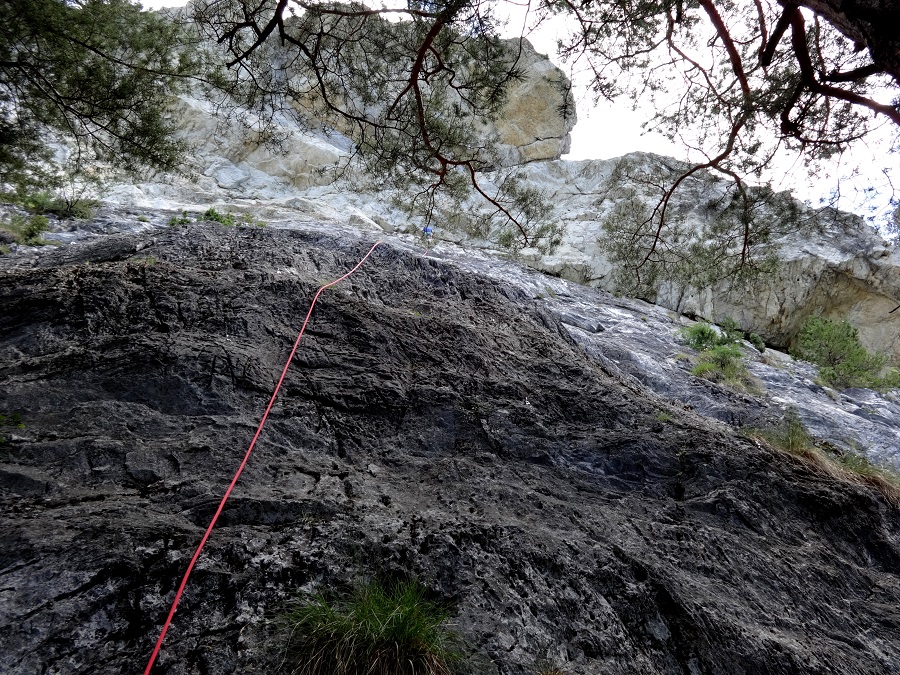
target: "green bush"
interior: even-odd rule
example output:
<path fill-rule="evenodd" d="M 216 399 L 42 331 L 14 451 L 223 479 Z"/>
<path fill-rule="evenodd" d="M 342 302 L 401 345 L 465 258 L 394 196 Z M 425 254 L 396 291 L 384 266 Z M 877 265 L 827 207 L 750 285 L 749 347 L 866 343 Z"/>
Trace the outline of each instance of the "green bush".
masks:
<path fill-rule="evenodd" d="M 22 233 L 26 243 L 30 244 L 39 242 L 41 239 L 40 235 L 49 229 L 49 221 L 45 216 L 37 215 L 33 215 L 27 222 L 23 228 Z"/>
<path fill-rule="evenodd" d="M 415 582 L 399 583 L 385 587 L 373 581 L 356 587 L 346 600 L 331 602 L 321 595 L 294 608 L 285 618 L 289 633 L 288 656 L 292 673 L 296 675 L 448 675 L 452 673 L 451 665 L 461 657 L 453 647 L 456 638 L 446 627 L 448 611 L 426 598 L 426 588 Z"/>
<path fill-rule="evenodd" d="M 47 191 L 41 191 L 33 193 L 18 193 L 16 202 L 24 208 L 32 213 L 41 214 L 51 212 L 56 202 L 56 198 Z"/>
<path fill-rule="evenodd" d="M 719 383 L 741 391 L 752 393 L 759 393 L 759 386 L 748 370 L 742 358 L 743 352 L 739 346 L 732 344 L 714 346 L 700 353 L 696 364 L 691 371 L 693 375 Z"/>
<path fill-rule="evenodd" d="M 741 341 L 744 336 L 744 332 L 732 318 L 727 317 L 720 321 L 719 327 L 722 332 L 719 340 L 719 344 L 735 344 Z"/>
<path fill-rule="evenodd" d="M 69 198 L 44 190 L 36 192 L 30 192 L 20 189 L 13 193 L 4 193 L 3 198 L 20 206 L 31 213 L 39 215 L 51 214 L 63 218 L 89 219 L 93 216 L 95 207 L 99 205 L 97 201 L 77 197 Z"/>
<path fill-rule="evenodd" d="M 733 345 L 738 343 L 744 338 L 744 332 L 732 318 L 724 318 L 717 329 L 707 322 L 700 322 L 688 327 L 682 328 L 680 332 L 684 337 L 688 345 L 699 351 L 707 350 L 719 345 Z"/>
<path fill-rule="evenodd" d="M 39 236 L 49 228 L 49 220 L 44 215 L 36 215 L 26 216 L 14 214 L 8 222 L 0 223 L 0 228 L 12 235 L 17 243 L 32 246 L 39 246 L 49 243 Z"/>
<path fill-rule="evenodd" d="M 183 210 L 181 216 L 172 216 L 168 222 L 169 226 L 175 226 L 189 224 L 193 222 L 192 218 L 188 214 L 187 212 Z"/>
<path fill-rule="evenodd" d="M 53 212 L 61 217 L 76 218 L 74 219 L 87 220 L 93 218 L 96 207 L 100 205 L 98 201 L 86 199 L 76 199 L 72 200 L 60 200 L 61 208 Z"/>
<path fill-rule="evenodd" d="M 896 388 L 900 383 L 900 374 L 894 368 L 885 372 L 886 356 L 870 353 L 860 344 L 857 329 L 845 321 L 838 322 L 820 318 L 811 318 L 805 323 L 797 337 L 796 346 L 792 353 L 796 357 L 810 362 L 819 366 L 819 374 L 822 381 L 830 386 L 840 389 L 854 387 L 881 389 Z"/>
<path fill-rule="evenodd" d="M 702 351 L 713 347 L 719 344 L 719 340 L 721 336 L 719 332 L 709 324 L 704 322 L 700 322 L 688 327 L 682 328 L 681 332 L 689 346 L 699 351 Z"/>
<path fill-rule="evenodd" d="M 213 208 L 209 208 L 202 216 L 202 220 L 217 222 L 226 226 L 235 226 L 235 219 L 233 214 L 227 213 L 224 214 L 220 213 Z"/>
<path fill-rule="evenodd" d="M 762 354 L 765 350 L 765 342 L 761 336 L 754 332 L 750 332 L 747 336 L 747 339 L 753 346 L 756 349 Z"/>
<path fill-rule="evenodd" d="M 721 323 L 718 329 L 707 323 L 700 322 L 680 330 L 689 346 L 701 352 L 691 372 L 695 375 L 744 391 L 757 392 L 758 384 L 750 374 L 743 360 L 743 352 L 739 344 L 744 334 L 735 321 L 726 317 Z"/>
<path fill-rule="evenodd" d="M 213 221 L 226 226 L 247 225 L 262 227 L 266 226 L 264 222 L 256 219 L 248 214 L 220 213 L 213 208 L 209 208 L 202 216 L 202 220 Z"/>

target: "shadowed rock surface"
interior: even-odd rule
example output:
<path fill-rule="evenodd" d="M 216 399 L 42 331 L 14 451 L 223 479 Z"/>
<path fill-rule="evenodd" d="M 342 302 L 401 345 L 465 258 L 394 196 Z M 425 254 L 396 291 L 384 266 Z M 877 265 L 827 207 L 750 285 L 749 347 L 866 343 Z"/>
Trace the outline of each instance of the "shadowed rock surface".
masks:
<path fill-rule="evenodd" d="M 573 311 L 562 320 L 520 287 L 385 243 L 351 279 L 324 293 L 258 446 L 197 566 L 154 673 L 277 673 L 282 659 L 279 638 L 270 621 L 299 593 L 345 585 L 363 576 L 417 576 L 455 606 L 457 630 L 469 641 L 479 673 L 534 673 L 539 658 L 559 664 L 569 673 L 890 674 L 900 669 L 900 518 L 878 492 L 818 475 L 798 460 L 756 446 L 723 424 L 668 403 L 587 342 L 569 331 L 605 338 L 604 320 Z M 4 542 L 0 564 L 0 673 L 117 673 L 142 671 L 187 562 L 248 444 L 316 287 L 348 270 L 372 244 L 349 234 L 196 226 L 98 238 L 33 257 L 4 258 L 0 271 L 0 413 L 21 412 L 26 429 L 3 429 L 0 512 Z"/>

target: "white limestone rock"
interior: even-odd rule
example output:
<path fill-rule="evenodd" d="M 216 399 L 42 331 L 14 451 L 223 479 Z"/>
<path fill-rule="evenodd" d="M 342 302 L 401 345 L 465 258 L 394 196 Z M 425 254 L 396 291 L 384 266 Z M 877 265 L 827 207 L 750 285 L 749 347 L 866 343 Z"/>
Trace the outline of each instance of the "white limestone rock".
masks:
<path fill-rule="evenodd" d="M 247 133 L 255 120 L 246 114 L 242 120 L 221 121 L 206 100 L 184 95 L 173 109 L 182 137 L 193 145 L 186 176 L 158 175 L 139 183 L 123 182 L 110 188 L 104 198 L 125 205 L 178 209 L 223 204 L 266 214 L 266 221 L 295 220 L 356 224 L 363 229 L 415 233 L 422 224 L 374 187 L 362 188 L 336 179 L 334 169 L 352 155 L 352 142 L 340 133 L 306 130 L 287 117 L 277 120 L 283 142 L 279 153 Z M 791 235 L 780 241 L 781 269 L 756 288 L 685 288 L 663 282 L 657 290 L 655 300 L 664 307 L 715 321 L 728 316 L 775 344 L 788 345 L 808 315 L 848 320 L 859 329 L 864 346 L 888 354 L 895 363 L 900 363 L 900 311 L 891 312 L 900 302 L 900 268 L 897 255 L 857 218 L 843 217 L 821 222 L 811 236 Z M 630 187 L 641 191 L 638 184 L 610 185 L 618 160 L 563 161 L 558 158 L 567 151 L 575 114 L 560 115 L 567 101 L 568 82 L 562 72 L 525 42 L 520 62 L 528 75 L 513 84 L 499 119 L 482 131 L 500 142 L 499 166 L 514 167 L 525 185 L 542 191 L 552 208 L 551 217 L 563 226 L 562 242 L 551 254 L 532 249 L 520 252 L 521 259 L 532 267 L 573 281 L 615 292 L 614 267 L 599 246 L 603 220 L 615 203 L 615 188 Z M 673 207 L 692 214 L 700 204 L 723 193 L 723 184 L 711 178 L 693 181 L 677 192 Z M 474 248 L 493 248 L 492 242 L 451 224 L 449 213 L 447 222 L 438 222 L 438 237 Z M 636 152 L 628 157 L 631 162 L 678 164 L 673 160 Z M 490 189 L 492 175 L 479 178 Z M 473 199 L 472 212 L 485 208 Z"/>
<path fill-rule="evenodd" d="M 887 354 L 894 363 L 900 363 L 900 310 L 891 313 L 900 303 L 900 260 L 895 250 L 857 216 L 828 212 L 818 218 L 809 233 L 794 232 L 777 240 L 780 268 L 775 274 L 767 275 L 752 287 L 731 287 L 726 283 L 714 288 L 699 289 L 664 283 L 659 286 L 654 300 L 664 307 L 717 322 L 728 316 L 747 329 L 758 333 L 771 343 L 788 346 L 808 317 L 821 315 L 836 320 L 846 320 L 858 328 L 861 342 L 870 350 Z M 562 244 L 551 254 L 542 254 L 534 248 L 521 252 L 521 259 L 534 268 L 615 293 L 614 268 L 598 243 L 602 233 L 602 221 L 612 206 L 610 178 L 619 159 L 602 160 L 538 162 L 520 168 L 526 184 L 543 191 L 552 207 L 552 217 L 564 226 Z M 672 208 L 682 209 L 692 217 L 697 206 L 722 193 L 724 183 L 711 177 L 691 183 L 687 190 L 676 192 Z M 645 153 L 634 153 L 626 157 L 635 163 L 676 162 Z M 627 187 L 641 188 L 633 182 Z M 644 195 L 648 201 L 655 197 Z"/>
<path fill-rule="evenodd" d="M 574 104 L 570 92 L 570 83 L 565 74 L 544 55 L 538 53 L 528 41 L 524 39 L 519 65 L 525 72 L 525 77 L 509 85 L 506 102 L 492 127 L 500 144 L 500 166 L 507 167 L 538 161 L 558 159 L 570 150 L 570 133 L 577 121 Z"/>

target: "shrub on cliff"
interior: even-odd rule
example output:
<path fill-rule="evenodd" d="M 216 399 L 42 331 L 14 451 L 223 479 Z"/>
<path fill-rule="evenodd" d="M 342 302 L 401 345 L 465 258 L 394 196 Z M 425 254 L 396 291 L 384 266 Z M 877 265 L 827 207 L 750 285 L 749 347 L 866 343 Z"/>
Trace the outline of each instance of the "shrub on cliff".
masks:
<path fill-rule="evenodd" d="M 742 359 L 743 351 L 735 344 L 721 344 L 702 351 L 698 358 L 697 363 L 692 370 L 692 374 L 716 382 L 744 391 L 751 391 L 756 389 L 757 387 Z"/>
<path fill-rule="evenodd" d="M 49 243 L 41 238 L 41 234 L 47 230 L 49 226 L 49 221 L 44 215 L 32 215 L 28 217 L 16 214 L 10 217 L 9 222 L 0 222 L 0 229 L 9 234 L 16 243 L 32 246 L 38 246 Z"/>
<path fill-rule="evenodd" d="M 860 344 L 857 329 L 845 321 L 838 322 L 817 317 L 807 320 L 797 337 L 797 343 L 792 353 L 796 357 L 818 365 L 820 378 L 825 384 L 840 389 L 854 387 L 881 389 L 900 387 L 900 374 L 894 368 L 884 372 L 886 359 L 884 355 L 870 353 Z"/>
<path fill-rule="evenodd" d="M 704 322 L 700 322 L 691 326 L 683 328 L 680 332 L 689 346 L 696 350 L 701 351 L 711 348 L 721 343 L 719 341 L 722 336 L 715 328 L 709 324 Z"/>
<path fill-rule="evenodd" d="M 803 425 L 796 410 L 789 409 L 780 424 L 766 429 L 748 429 L 746 432 L 749 437 L 764 441 L 767 445 L 799 457 L 818 471 L 838 479 L 874 487 L 895 506 L 900 506 L 900 474 L 892 467 L 875 465 L 863 454 L 842 451 L 827 443 L 817 442 Z"/>
<path fill-rule="evenodd" d="M 700 352 L 695 364 L 691 371 L 693 375 L 717 382 L 742 391 L 752 392 L 758 390 L 758 384 L 750 374 L 743 360 L 743 352 L 739 344 L 745 335 L 734 320 L 726 317 L 718 328 L 704 322 L 700 322 L 680 330 L 688 345 Z"/>
<path fill-rule="evenodd" d="M 699 351 L 709 350 L 717 346 L 735 345 L 744 338 L 744 332 L 732 318 L 724 318 L 717 328 L 706 322 L 699 322 L 691 326 L 682 328 L 680 332 L 689 346 Z"/>
<path fill-rule="evenodd" d="M 386 587 L 374 581 L 356 587 L 347 599 L 332 602 L 321 595 L 293 609 L 284 619 L 290 632 L 288 651 L 292 674 L 302 675 L 451 675 L 451 665 L 460 659 L 452 647 L 455 637 L 446 627 L 447 610 L 426 598 L 426 588 L 415 582 L 399 583 Z"/>

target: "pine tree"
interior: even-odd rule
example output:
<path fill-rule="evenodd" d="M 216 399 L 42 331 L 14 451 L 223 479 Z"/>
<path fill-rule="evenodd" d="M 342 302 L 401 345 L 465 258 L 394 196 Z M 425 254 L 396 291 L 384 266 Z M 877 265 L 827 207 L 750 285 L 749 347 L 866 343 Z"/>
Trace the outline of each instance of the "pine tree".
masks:
<path fill-rule="evenodd" d="M 5 0 L 0 6 L 0 182 L 8 184 L 35 177 L 48 153 L 46 140 L 56 132 L 74 144 L 76 163 L 86 156 L 99 157 L 126 170 L 146 165 L 168 169 L 176 167 L 184 147 L 173 138 L 173 129 L 166 119 L 166 106 L 181 81 L 196 65 L 183 47 L 183 38 L 177 26 L 157 14 L 145 12 L 127 0 Z"/>

